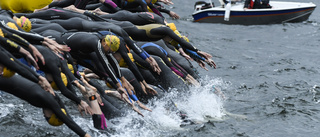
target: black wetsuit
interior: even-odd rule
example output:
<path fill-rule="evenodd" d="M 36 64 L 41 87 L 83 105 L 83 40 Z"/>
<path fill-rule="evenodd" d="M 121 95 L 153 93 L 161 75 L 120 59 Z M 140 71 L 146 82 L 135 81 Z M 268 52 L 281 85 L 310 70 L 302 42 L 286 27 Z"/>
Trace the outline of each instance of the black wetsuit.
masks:
<path fill-rule="evenodd" d="M 103 36 L 97 33 L 79 32 L 75 32 L 63 33 L 63 34 L 59 32 L 51 30 L 49 30 L 42 33 L 43 35 L 48 36 L 55 38 L 58 43 L 63 43 L 68 45 L 71 49 L 70 53 L 71 53 L 72 57 L 76 59 L 80 65 L 79 61 L 87 59 L 91 59 L 90 54 L 93 53 L 98 57 L 98 60 L 93 60 L 92 62 L 96 68 L 98 72 L 94 72 L 98 75 L 106 80 L 110 80 L 110 77 L 112 81 L 108 81 L 115 88 L 117 88 L 117 86 L 113 84 L 118 83 L 117 78 L 118 78 L 122 77 L 121 72 L 120 74 L 119 68 L 116 62 L 114 62 L 115 60 L 111 54 L 106 54 L 100 42 Z M 112 67 L 109 67 L 111 63 Z"/>
<path fill-rule="evenodd" d="M 144 25 L 140 26 L 132 24 L 131 22 L 125 21 L 117 21 L 108 19 L 104 19 L 92 13 L 86 12 L 85 13 L 85 14 L 92 18 L 96 20 L 106 21 L 114 24 L 119 26 L 127 32 L 134 40 L 143 41 L 156 41 L 164 38 L 167 36 L 168 36 L 174 40 L 179 43 L 182 48 L 187 49 L 194 51 L 199 51 L 189 43 L 182 38 L 181 38 L 176 34 L 168 27 L 164 25 L 160 24 L 152 24 Z"/>
<path fill-rule="evenodd" d="M 42 108 L 47 108 L 53 111 L 53 113 L 71 129 L 75 132 L 80 136 L 84 136 L 86 134 L 71 118 L 66 115 L 61 111 L 61 107 L 53 95 L 45 91 L 37 84 L 39 80 L 37 74 L 29 68 L 21 63 L 17 60 L 7 51 L 0 47 L 0 54 L 1 58 L 0 63 L 10 69 L 16 72 L 21 75 L 15 75 L 9 78 L 7 78 L 0 76 L 0 90 L 7 92 L 16 96 L 30 103 L 31 105 Z"/>
<path fill-rule="evenodd" d="M 167 51 L 163 49 L 163 48 L 156 44 L 151 42 L 147 42 L 149 43 L 137 43 L 138 45 L 139 46 L 148 52 L 149 54 L 158 56 L 159 57 L 163 60 L 168 67 L 178 75 L 185 79 L 187 74 L 188 74 L 184 69 L 177 64 L 176 64 L 174 60 L 169 58 Z M 170 59 L 171 61 L 168 60 Z"/>
<path fill-rule="evenodd" d="M 157 73 L 152 72 L 150 65 L 145 61 L 138 57 L 135 53 L 131 52 L 135 61 L 135 62 L 140 68 L 141 73 L 145 79 L 147 83 L 149 83 L 153 85 L 161 85 L 164 89 L 168 90 L 171 87 L 179 88 L 180 89 L 184 87 L 180 85 L 185 85 L 185 81 L 179 76 L 173 72 L 171 70 L 164 62 L 160 57 L 151 55 L 156 61 L 158 64 L 161 70 L 161 71 L 160 75 L 156 74 Z"/>
<path fill-rule="evenodd" d="M 69 85 L 75 78 L 71 72 L 68 68 L 67 63 L 66 61 L 63 61 L 49 49 L 45 47 L 41 46 L 36 46 L 36 47 L 43 56 L 45 60 L 46 64 L 44 66 L 40 61 L 39 64 L 40 70 L 41 70 L 52 75 L 53 80 L 56 84 L 58 88 L 64 96 L 65 96 L 80 105 L 81 99 L 76 96 L 76 94 L 71 91 L 65 86 L 61 78 L 61 73 L 62 71 L 67 77 Z"/>
<path fill-rule="evenodd" d="M 47 23 L 53 22 L 54 23 L 60 24 L 64 29 L 69 30 L 87 31 L 89 32 L 104 31 L 102 30 L 109 31 L 110 31 L 122 37 L 125 42 L 129 47 L 131 49 L 144 59 L 148 58 L 150 56 L 149 55 L 135 44 L 135 43 L 124 30 L 120 27 L 111 23 L 105 22 L 96 22 L 90 21 L 75 17 L 76 18 L 71 18 L 67 20 L 53 20 Z M 46 21 L 39 21 L 39 23 L 43 23 Z"/>
<path fill-rule="evenodd" d="M 159 41 L 153 41 L 153 42 L 161 47 L 167 52 L 169 57 L 171 58 L 180 66 L 185 70 L 192 76 L 195 78 L 199 78 L 199 75 L 198 75 L 196 70 L 194 66 L 185 58 L 175 51 L 175 48 L 171 45 L 167 43 L 162 40 L 157 40 Z M 139 43 L 138 45 L 144 44 L 148 42 L 137 42 Z"/>
<path fill-rule="evenodd" d="M 101 15 L 99 16 L 105 19 L 111 19 L 119 21 L 128 21 L 136 25 L 144 25 L 153 23 L 164 24 L 164 19 L 160 16 L 156 14 L 148 12 L 144 12 L 134 13 L 124 10 L 122 10 L 112 14 L 107 14 Z"/>
<path fill-rule="evenodd" d="M 154 7 L 154 5 L 150 2 L 148 3 L 144 0 L 130 0 L 130 2 L 127 1 L 129 0 L 113 0 L 117 2 L 114 2 L 123 9 L 129 10 L 129 11 L 133 10 L 131 11 L 136 11 L 137 6 L 138 7 L 142 7 L 140 8 L 145 12 L 149 12 L 147 7 L 148 7 L 155 13 L 162 17 L 164 16 Z"/>
<path fill-rule="evenodd" d="M 37 18 L 46 20 L 61 19 L 68 19 L 73 17 L 77 17 L 82 18 L 87 20 L 91 20 L 88 16 L 75 12 L 68 10 L 66 10 L 62 8 L 57 7 L 53 7 L 46 10 L 38 11 L 40 12 L 30 13 L 19 13 L 13 14 L 18 17 L 24 16 L 30 19 L 33 18 Z"/>

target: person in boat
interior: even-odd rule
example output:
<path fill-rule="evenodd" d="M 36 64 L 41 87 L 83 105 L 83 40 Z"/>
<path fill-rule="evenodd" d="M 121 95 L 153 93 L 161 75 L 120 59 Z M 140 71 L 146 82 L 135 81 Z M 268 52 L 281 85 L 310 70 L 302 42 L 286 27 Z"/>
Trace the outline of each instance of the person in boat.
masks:
<path fill-rule="evenodd" d="M 261 9 L 268 8 L 272 8 L 272 6 L 270 6 L 269 1 L 270 0 L 246 0 L 244 4 L 244 9 Z"/>
<path fill-rule="evenodd" d="M 80 128 L 69 116 L 65 111 L 65 107 L 61 104 L 60 105 L 57 99 L 57 95 L 53 91 L 48 81 L 43 77 L 39 75 L 29 68 L 20 62 L 11 54 L 0 46 L 0 54 L 1 58 L 0 63 L 0 74 L 1 72 L 0 80 L 0 90 L 7 92 L 24 100 L 28 102 L 32 105 L 44 109 L 45 116 L 48 120 L 49 124 L 54 125 L 56 124 L 58 118 L 77 134 L 81 136 L 89 137 L 90 135 Z M 16 72 L 21 75 L 15 75 Z M 56 119 L 56 120 L 51 120 L 51 118 Z"/>

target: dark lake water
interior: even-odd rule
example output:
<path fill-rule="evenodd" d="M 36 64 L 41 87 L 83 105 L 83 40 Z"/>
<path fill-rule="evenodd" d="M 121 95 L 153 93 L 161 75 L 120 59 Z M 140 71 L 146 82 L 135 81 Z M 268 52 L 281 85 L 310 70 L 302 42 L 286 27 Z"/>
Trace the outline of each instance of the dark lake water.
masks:
<path fill-rule="evenodd" d="M 320 54 L 319 36 L 320 24 L 319 8 L 317 7 L 307 22 L 266 25 L 255 25 L 249 26 L 200 23 L 192 22 L 192 16 L 194 1 L 180 0 L 174 0 L 175 5 L 170 7 L 182 17 L 181 21 L 168 19 L 168 22 L 174 22 L 179 30 L 184 34 L 188 36 L 192 43 L 200 49 L 212 54 L 218 69 L 209 68 L 209 72 L 198 67 L 201 77 L 202 86 L 197 88 L 193 87 L 188 91 L 173 91 L 160 100 L 151 100 L 148 105 L 154 112 L 143 111 L 145 117 L 140 117 L 134 112 L 122 117 L 108 121 L 108 132 L 101 132 L 93 128 L 90 116 L 82 117 L 75 111 L 72 116 L 77 123 L 93 136 L 141 136 L 146 137 L 155 136 L 159 137 L 170 136 L 205 137 L 220 136 L 227 137 L 234 136 L 267 137 L 274 136 L 279 137 L 286 136 L 315 137 L 319 136 L 320 110 L 319 106 L 320 92 Z M 51 127 L 44 120 L 41 109 L 36 108 L 10 95 L 3 94 L 0 100 L 0 136 L 77 136 L 64 125 L 60 127 Z M 199 123 L 181 127 L 181 119 L 174 113 L 166 111 L 164 106 L 172 99 L 177 105 L 179 109 L 185 111 L 191 119 Z M 213 85 L 221 89 L 226 97 L 225 101 L 218 97 L 211 91 Z M 312 2 L 320 6 L 320 0 L 290 0 L 298 2 Z M 70 102 L 66 101 L 68 108 L 75 110 L 75 106 Z M 218 1 L 213 1 L 218 5 Z"/>

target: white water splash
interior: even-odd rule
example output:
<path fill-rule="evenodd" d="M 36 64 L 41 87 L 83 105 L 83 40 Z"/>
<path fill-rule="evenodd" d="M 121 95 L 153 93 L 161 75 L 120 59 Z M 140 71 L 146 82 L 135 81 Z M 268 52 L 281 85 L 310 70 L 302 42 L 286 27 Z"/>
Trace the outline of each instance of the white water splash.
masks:
<path fill-rule="evenodd" d="M 221 79 L 213 79 L 209 77 L 205 77 L 201 87 L 191 87 L 189 91 L 178 91 L 173 89 L 162 98 L 158 99 L 151 100 L 147 106 L 153 110 L 154 112 L 142 111 L 145 117 L 141 117 L 136 113 L 130 110 L 129 109 L 130 113 L 124 117 L 118 118 L 111 120 L 111 123 L 118 123 L 110 127 L 116 131 L 112 136 L 120 137 L 125 136 L 129 137 L 134 136 L 139 136 L 143 137 L 152 136 L 169 136 L 172 134 L 189 129 L 180 127 L 181 122 L 182 122 L 181 118 L 177 115 L 177 111 L 168 110 L 168 106 L 174 107 L 173 101 L 178 109 L 187 113 L 188 119 L 205 122 L 205 117 L 209 116 L 217 119 L 221 119 L 225 115 L 223 112 L 223 102 L 220 97 L 215 94 L 212 88 L 214 84 L 214 86 L 219 87 L 226 86 Z"/>
<path fill-rule="evenodd" d="M 9 111 L 13 109 L 15 105 L 13 104 L 0 104 L 0 118 L 7 116 L 9 114 L 10 114 L 11 111 Z"/>

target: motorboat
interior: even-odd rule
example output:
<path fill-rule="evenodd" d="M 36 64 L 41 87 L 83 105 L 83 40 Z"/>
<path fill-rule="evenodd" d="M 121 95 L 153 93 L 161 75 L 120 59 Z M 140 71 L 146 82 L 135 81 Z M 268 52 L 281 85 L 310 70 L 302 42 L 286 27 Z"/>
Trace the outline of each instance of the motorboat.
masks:
<path fill-rule="evenodd" d="M 202 1 L 196 2 L 195 6 L 195 10 L 193 14 L 194 22 L 218 23 L 227 24 L 255 25 L 266 24 L 272 24 L 290 22 L 299 22 L 306 21 L 312 13 L 317 6 L 311 2 L 310 3 L 298 2 L 271 1 L 269 3 L 272 8 L 258 9 L 244 9 L 244 2 L 236 2 L 225 4 L 227 5 L 215 6 L 213 2 L 208 3 Z"/>

